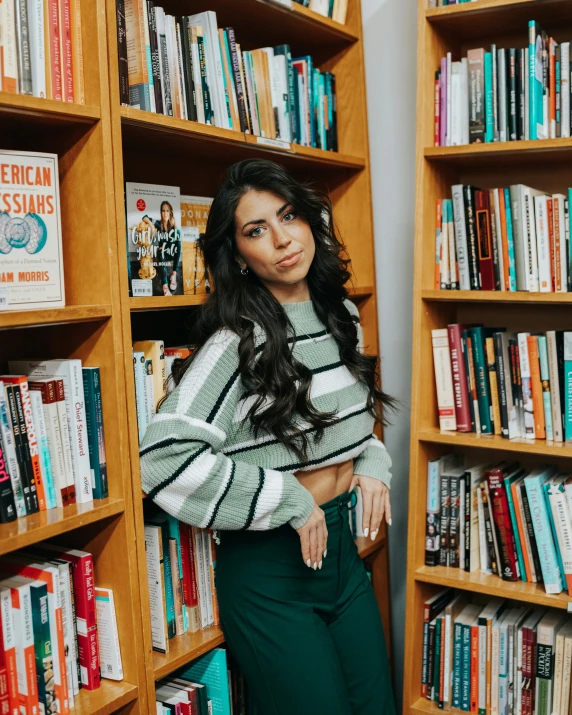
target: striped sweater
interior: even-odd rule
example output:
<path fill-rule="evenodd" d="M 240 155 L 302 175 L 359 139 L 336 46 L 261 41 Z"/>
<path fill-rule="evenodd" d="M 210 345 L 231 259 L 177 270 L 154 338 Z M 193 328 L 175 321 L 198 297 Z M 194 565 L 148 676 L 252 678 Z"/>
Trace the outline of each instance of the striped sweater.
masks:
<path fill-rule="evenodd" d="M 287 523 L 296 529 L 305 524 L 313 510 L 314 498 L 292 473 L 354 459 L 354 473 L 379 479 L 389 487 L 391 461 L 385 447 L 372 433 L 374 420 L 366 410 L 367 388 L 356 380 L 341 362 L 337 343 L 317 316 L 312 301 L 282 304 L 295 330 L 294 356 L 313 371 L 310 398 L 318 410 L 337 413 L 338 422 L 325 428 L 323 439 L 315 443 L 310 426 L 307 461 L 301 463 L 295 454 L 272 436 L 262 434 L 255 440 L 251 422 L 244 419 L 253 398 L 243 398 L 244 389 L 238 370 L 238 335 L 227 329 L 218 330 L 204 345 L 179 384 L 169 396 L 151 422 L 140 448 L 142 488 L 164 511 L 189 524 L 216 530 L 269 530 Z M 359 316 L 357 309 L 348 299 L 345 304 L 350 313 Z M 256 347 L 264 342 L 262 331 L 255 331 Z M 362 349 L 362 331 L 358 322 L 358 342 Z M 306 427 L 300 416 L 296 424 Z"/>

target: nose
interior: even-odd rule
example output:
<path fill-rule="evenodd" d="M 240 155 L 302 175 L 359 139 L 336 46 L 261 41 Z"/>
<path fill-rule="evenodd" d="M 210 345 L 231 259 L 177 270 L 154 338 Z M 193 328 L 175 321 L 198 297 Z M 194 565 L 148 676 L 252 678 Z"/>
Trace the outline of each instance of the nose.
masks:
<path fill-rule="evenodd" d="M 285 229 L 280 225 L 276 230 L 274 235 L 275 237 L 275 247 L 278 248 L 286 247 L 292 240 Z"/>

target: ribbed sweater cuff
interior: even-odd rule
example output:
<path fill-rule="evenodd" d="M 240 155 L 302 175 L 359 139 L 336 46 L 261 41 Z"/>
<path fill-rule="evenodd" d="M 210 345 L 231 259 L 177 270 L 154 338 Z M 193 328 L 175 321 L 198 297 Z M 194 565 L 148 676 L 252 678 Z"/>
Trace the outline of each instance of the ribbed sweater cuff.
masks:
<path fill-rule="evenodd" d="M 390 470 L 392 463 L 390 456 L 386 449 L 380 443 L 369 447 L 357 457 L 354 463 L 354 474 L 372 477 L 381 481 L 389 488 L 392 476 Z"/>
<path fill-rule="evenodd" d="M 296 512 L 296 516 L 292 517 L 288 523 L 295 529 L 302 527 L 308 520 L 313 511 L 315 502 L 311 493 L 300 483 L 296 477 L 292 475 L 293 482 L 288 490 L 290 493 L 292 501 L 292 507 Z"/>

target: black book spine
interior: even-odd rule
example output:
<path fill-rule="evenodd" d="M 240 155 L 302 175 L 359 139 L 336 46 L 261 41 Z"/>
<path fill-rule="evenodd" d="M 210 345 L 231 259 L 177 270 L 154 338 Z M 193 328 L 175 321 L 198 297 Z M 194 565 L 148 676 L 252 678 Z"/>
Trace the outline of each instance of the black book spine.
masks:
<path fill-rule="evenodd" d="M 505 371 L 504 356 L 502 348 L 502 333 L 494 333 L 493 336 L 496 361 L 497 384 L 499 397 L 499 403 L 501 418 L 501 427 L 503 436 L 508 438 L 509 432 L 508 427 L 509 423 L 507 393 L 507 387 L 505 381 Z"/>
<path fill-rule="evenodd" d="M 518 115 L 519 111 L 517 94 L 518 80 L 518 74 L 517 53 L 515 48 L 510 48 L 507 53 L 508 65 L 508 112 L 509 134 L 508 139 L 514 142 L 518 137 Z"/>
<path fill-rule="evenodd" d="M 27 430 L 24 408 L 22 401 L 21 390 L 18 385 L 13 385 L 13 393 L 14 395 L 22 445 L 22 451 L 29 477 L 30 492 L 31 496 L 33 510 L 38 512 L 39 506 L 37 496 L 36 478 L 35 479 Z"/>
<path fill-rule="evenodd" d="M 159 51 L 157 36 L 157 32 L 155 8 L 155 3 L 151 0 L 147 0 L 149 38 L 151 59 L 151 63 L 154 87 L 154 92 L 156 113 L 164 115 L 162 88 Z"/>
<path fill-rule="evenodd" d="M 518 487 L 520 490 L 523 509 L 523 514 L 528 535 L 531 547 L 531 554 L 536 574 L 537 582 L 542 584 L 543 578 L 538 549 L 534 532 L 533 522 L 525 484 L 523 483 Z"/>
<path fill-rule="evenodd" d="M 426 696 L 428 700 L 432 700 L 433 692 L 434 663 L 435 641 L 435 624 L 430 622 L 429 627 L 428 661 L 427 674 L 427 687 Z"/>
<path fill-rule="evenodd" d="M 449 528 L 448 551 L 448 566 L 459 568 L 459 547 L 460 525 L 460 482 L 458 478 L 451 477 L 449 480 L 449 491 L 450 507 Z"/>
<path fill-rule="evenodd" d="M 333 119 L 333 142 L 332 151 L 338 152 L 338 143 L 337 120 L 337 102 L 336 85 L 336 81 L 335 74 L 331 73 L 331 91 L 332 97 Z"/>
<path fill-rule="evenodd" d="M 525 101 L 526 97 L 525 86 L 527 69 L 525 65 L 526 54 L 524 49 L 517 49 L 517 61 L 518 73 L 517 77 L 518 81 L 518 100 L 517 133 L 517 137 L 520 141 L 525 139 Z"/>
<path fill-rule="evenodd" d="M 480 487 L 483 506 L 483 510 L 487 548 L 489 555 L 489 559 L 491 566 L 492 573 L 496 575 L 500 574 L 496 558 L 496 553 L 494 545 L 493 529 L 494 525 L 492 521 L 492 516 L 485 486 L 483 482 Z"/>
<path fill-rule="evenodd" d="M 180 28 L 181 41 L 182 45 L 182 56 L 183 60 L 182 65 L 186 95 L 187 115 L 190 121 L 197 121 L 197 114 L 195 92 L 193 73 L 192 50 L 189 35 L 189 25 L 188 18 L 184 16 L 176 20 Z"/>
<path fill-rule="evenodd" d="M 28 8 L 27 0 L 16 0 L 15 5 L 15 11 L 18 57 L 18 85 L 20 94 L 33 95 L 30 50 Z"/>
<path fill-rule="evenodd" d="M 229 48 L 237 99 L 238 109 L 241 131 L 246 132 L 250 132 L 247 116 L 246 107 L 245 92 L 240 71 L 240 66 L 234 30 L 231 26 L 225 29 L 228 40 Z"/>
<path fill-rule="evenodd" d="M 448 566 L 448 556 L 449 546 L 448 542 L 449 532 L 450 510 L 449 479 L 448 475 L 441 475 L 440 480 L 440 493 L 441 505 L 439 530 L 440 528 L 440 538 L 439 565 Z"/>
<path fill-rule="evenodd" d="M 126 26 L 124 0 L 116 0 L 117 45 L 118 55 L 119 85 L 121 105 L 129 106 L 129 89 L 128 66 L 127 51 Z"/>
<path fill-rule="evenodd" d="M 564 335 L 563 331 L 556 331 L 556 348 L 558 368 L 558 373 L 560 393 L 560 397 L 562 421 L 562 433 L 565 434 L 566 420 L 566 392 L 564 350 Z"/>
<path fill-rule="evenodd" d="M 6 397 L 13 434 L 17 460 L 20 469 L 20 473 L 27 514 L 38 512 L 37 504 L 34 508 L 34 501 L 32 495 L 30 482 L 31 478 L 31 463 L 27 463 L 16 402 L 15 389 L 13 385 L 5 385 Z M 26 436 L 26 447 L 28 445 Z M 24 424 L 24 430 L 26 429 Z"/>
<path fill-rule="evenodd" d="M 463 185 L 463 194 L 465 210 L 467 236 L 468 242 L 468 249 L 470 284 L 472 290 L 480 290 L 481 286 L 478 253 L 478 244 L 475 219 L 474 187 L 467 185 Z"/>
<path fill-rule="evenodd" d="M 200 66 L 200 70 L 202 87 L 205 118 L 205 124 L 214 124 L 214 116 L 210 98 L 210 94 L 207 81 L 206 68 L 206 61 L 203 36 L 198 35 L 198 45 Z"/>
<path fill-rule="evenodd" d="M 520 367 L 520 358 L 517 339 L 508 341 L 511 353 L 511 364 L 513 368 L 514 399 L 517 406 L 517 410 L 519 417 L 519 423 L 522 435 L 524 432 L 524 404 L 522 386 L 522 381 Z"/>
<path fill-rule="evenodd" d="M 15 520 L 17 516 L 12 486 L 6 458 L 5 457 L 1 434 L 0 437 L 0 523 L 6 523 Z"/>
<path fill-rule="evenodd" d="M 464 549 L 465 553 L 464 566 L 464 570 L 469 573 L 470 569 L 471 537 L 471 505 L 472 501 L 471 484 L 471 472 L 465 472 L 464 477 L 465 490 L 464 513 L 465 530 L 464 535 Z"/>
<path fill-rule="evenodd" d="M 158 42 L 159 58 L 162 69 L 162 87 L 165 100 L 163 104 L 164 114 L 167 116 L 173 116 L 173 100 L 171 92 L 171 78 L 168 57 L 166 36 L 164 32 L 158 32 Z M 157 24 L 157 16 L 155 12 L 155 21 Z M 164 30 L 164 26 L 160 29 Z"/>

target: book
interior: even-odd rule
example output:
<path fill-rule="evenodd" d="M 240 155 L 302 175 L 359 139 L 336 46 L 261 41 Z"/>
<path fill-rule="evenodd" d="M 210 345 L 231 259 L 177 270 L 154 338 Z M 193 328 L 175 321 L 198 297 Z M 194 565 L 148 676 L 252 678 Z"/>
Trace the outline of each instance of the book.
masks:
<path fill-rule="evenodd" d="M 181 231 L 183 286 L 184 295 L 207 294 L 211 291 L 210 281 L 198 243 L 199 237 L 205 233 L 212 199 L 203 197 L 183 195 L 180 197 L 181 213 Z"/>
<path fill-rule="evenodd" d="M 181 677 L 191 682 L 198 681 L 204 684 L 208 690 L 208 696 L 212 701 L 212 709 L 213 715 L 230 715 L 230 696 L 228 687 L 226 649 L 217 647 L 205 654 L 181 671 Z"/>
<path fill-rule="evenodd" d="M 58 158 L 56 154 L 0 150 L 0 310 L 11 310 L 60 308 L 65 306 L 64 278 L 60 210 Z"/>
<path fill-rule="evenodd" d="M 434 364 L 437 393 L 437 399 L 439 410 L 439 421 L 441 430 L 456 430 L 456 424 L 454 395 L 449 343 L 447 329 L 439 330 L 432 330 L 432 335 Z"/>
<path fill-rule="evenodd" d="M 149 599 L 151 615 L 151 628 L 153 649 L 167 654 L 169 637 L 167 628 L 165 578 L 163 566 L 164 554 L 161 526 L 147 523 L 144 528 L 148 583 L 149 587 Z"/>
<path fill-rule="evenodd" d="M 151 403 L 152 407 L 153 413 L 157 410 L 158 403 L 167 393 L 167 378 L 164 343 L 160 340 L 144 340 L 133 343 L 134 352 L 143 353 L 145 357 L 146 367 L 146 373 L 148 378 L 147 386 L 152 388 L 153 399 Z M 152 368 L 147 367 L 150 361 Z"/>
<path fill-rule="evenodd" d="M 121 653 L 116 616 L 113 590 L 108 588 L 95 587 L 95 599 L 97 615 L 97 627 L 101 674 L 101 677 L 114 680 L 123 680 L 123 674 Z"/>
<path fill-rule="evenodd" d="M 100 370 L 96 367 L 87 368 L 83 366 L 82 371 L 85 402 L 87 437 L 89 448 L 89 455 L 93 495 L 94 499 L 102 499 L 108 496 L 107 470 L 106 463 L 100 376 Z"/>

